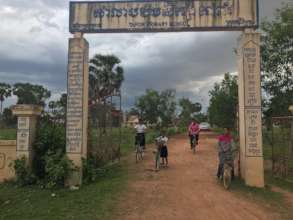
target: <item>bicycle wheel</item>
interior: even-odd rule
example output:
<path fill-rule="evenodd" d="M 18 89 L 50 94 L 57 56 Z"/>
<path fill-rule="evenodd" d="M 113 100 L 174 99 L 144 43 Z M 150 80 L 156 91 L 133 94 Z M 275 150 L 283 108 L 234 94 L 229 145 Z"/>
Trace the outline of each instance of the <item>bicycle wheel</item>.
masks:
<path fill-rule="evenodd" d="M 143 147 L 141 146 L 139 150 L 140 150 L 140 159 L 143 160 Z"/>
<path fill-rule="evenodd" d="M 139 154 L 137 149 L 136 152 L 136 157 L 135 155 L 136 160 L 136 163 L 138 163 L 139 158 Z"/>
<path fill-rule="evenodd" d="M 223 182 L 224 188 L 228 190 L 231 184 L 231 174 L 232 170 L 230 166 L 226 164 L 224 164 L 223 178 Z"/>
<path fill-rule="evenodd" d="M 139 146 L 136 146 L 136 153 L 135 157 L 136 159 L 136 163 L 138 163 L 140 157 Z"/>
<path fill-rule="evenodd" d="M 155 158 L 155 170 L 158 171 L 160 170 L 160 156 L 158 152 L 157 151 Z"/>
<path fill-rule="evenodd" d="M 194 138 L 192 144 L 192 149 L 194 155 L 196 152 L 196 145 L 195 140 Z"/>

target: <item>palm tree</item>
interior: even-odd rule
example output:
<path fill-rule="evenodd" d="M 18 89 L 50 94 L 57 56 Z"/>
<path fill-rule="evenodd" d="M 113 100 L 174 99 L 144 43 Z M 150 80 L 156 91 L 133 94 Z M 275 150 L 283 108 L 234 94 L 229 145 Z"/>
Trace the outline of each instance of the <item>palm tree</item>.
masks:
<path fill-rule="evenodd" d="M 11 96 L 11 91 L 12 93 L 11 86 L 8 84 L 4 83 L 0 83 L 0 113 L 2 114 L 3 107 L 3 103 L 5 99 Z"/>
<path fill-rule="evenodd" d="M 97 54 L 90 60 L 89 73 L 89 87 L 90 87 L 89 91 L 90 99 L 96 103 L 104 102 L 107 97 L 120 90 L 122 83 L 124 80 L 124 72 L 123 68 L 119 65 L 121 62 L 119 58 L 114 55 L 103 55 Z"/>
<path fill-rule="evenodd" d="M 119 65 L 121 62 L 119 58 L 114 55 L 103 55 L 97 54 L 90 60 L 89 67 L 89 92 L 90 102 L 92 106 L 91 110 L 91 114 L 95 115 L 97 124 L 98 127 L 102 127 L 102 133 L 105 134 L 106 132 L 106 113 L 108 108 L 109 108 L 106 104 L 106 99 L 115 93 L 120 91 L 121 86 L 124 79 L 124 72 L 123 68 Z M 99 136 L 99 134 L 96 135 Z"/>

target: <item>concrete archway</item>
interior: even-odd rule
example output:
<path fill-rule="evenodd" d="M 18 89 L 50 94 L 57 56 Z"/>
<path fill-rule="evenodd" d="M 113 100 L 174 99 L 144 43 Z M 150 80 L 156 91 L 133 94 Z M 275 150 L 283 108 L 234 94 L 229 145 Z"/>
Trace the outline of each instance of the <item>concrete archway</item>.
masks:
<path fill-rule="evenodd" d="M 262 147 L 261 97 L 260 76 L 260 34 L 255 31 L 258 27 L 258 0 L 222 0 L 218 1 L 210 0 L 191 0 L 187 1 L 159 0 L 128 0 L 130 1 L 95 2 L 70 2 L 70 32 L 75 36 L 69 39 L 68 72 L 68 93 L 66 138 L 67 142 L 66 151 L 68 156 L 79 169 L 72 176 L 68 181 L 68 185 L 80 185 L 82 178 L 82 158 L 86 158 L 87 152 L 87 128 L 88 106 L 88 76 L 89 44 L 82 35 L 88 33 L 119 33 L 142 32 L 172 32 L 195 31 L 243 31 L 239 40 L 238 57 L 239 87 L 239 113 L 241 174 L 247 185 L 258 187 L 264 187 L 263 155 Z"/>

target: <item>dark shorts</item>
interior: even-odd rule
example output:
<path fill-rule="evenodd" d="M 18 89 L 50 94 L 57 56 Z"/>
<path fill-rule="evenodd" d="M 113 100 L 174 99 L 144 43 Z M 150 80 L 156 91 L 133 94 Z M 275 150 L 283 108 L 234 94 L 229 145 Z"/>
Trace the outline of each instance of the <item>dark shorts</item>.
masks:
<path fill-rule="evenodd" d="M 168 157 L 168 150 L 167 146 L 163 146 L 160 151 L 160 157 L 168 158 L 166 157 Z"/>
<path fill-rule="evenodd" d="M 135 139 L 135 145 L 144 146 L 145 146 L 145 134 L 143 133 L 137 133 Z"/>

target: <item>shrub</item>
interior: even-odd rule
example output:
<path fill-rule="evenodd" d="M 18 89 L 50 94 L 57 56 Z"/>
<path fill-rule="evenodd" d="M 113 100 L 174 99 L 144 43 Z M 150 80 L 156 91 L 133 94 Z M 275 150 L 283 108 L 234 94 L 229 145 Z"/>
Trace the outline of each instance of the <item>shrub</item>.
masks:
<path fill-rule="evenodd" d="M 179 133 L 187 133 L 188 130 L 187 127 L 179 127 L 178 132 Z"/>
<path fill-rule="evenodd" d="M 107 170 L 107 165 L 101 160 L 97 157 L 92 154 L 85 159 L 85 158 L 82 159 L 83 169 L 83 183 L 90 183 L 95 181 L 99 178 L 105 175 L 105 173 Z"/>
<path fill-rule="evenodd" d="M 168 128 L 166 134 L 167 132 L 167 136 L 172 136 L 176 134 L 177 132 L 177 128 L 175 127 L 170 127 L 172 128 Z"/>
<path fill-rule="evenodd" d="M 33 164 L 34 173 L 40 178 L 44 178 L 46 173 L 45 169 L 46 163 L 46 157 L 49 151 L 51 156 L 54 152 L 60 154 L 61 152 L 65 154 L 66 141 L 65 136 L 65 129 L 64 127 L 54 123 L 47 119 L 42 119 L 39 124 L 36 136 L 36 140 L 34 146 L 35 154 L 35 158 Z"/>
<path fill-rule="evenodd" d="M 67 177 L 68 177 L 74 166 L 73 165 L 72 161 L 69 160 L 61 149 L 58 149 L 56 152 L 52 151 L 48 151 L 45 156 L 45 187 L 47 188 L 51 188 L 59 186 L 64 186 L 64 182 Z"/>
<path fill-rule="evenodd" d="M 27 166 L 27 160 L 25 156 L 24 156 L 20 158 L 15 160 L 11 165 L 14 168 L 16 177 L 16 183 L 21 186 L 30 185 L 36 182 L 36 178 L 29 170 Z"/>
<path fill-rule="evenodd" d="M 160 135 L 160 132 L 156 130 L 152 131 L 148 133 L 147 132 L 146 139 L 146 144 L 150 144 L 154 142 L 156 138 Z"/>
<path fill-rule="evenodd" d="M 34 145 L 35 157 L 33 163 L 33 173 L 37 176 L 38 180 L 44 187 L 49 188 L 60 186 L 64 185 L 65 178 L 69 175 L 73 168 L 72 162 L 67 158 L 65 153 L 66 143 L 66 133 L 64 124 L 57 123 L 48 115 L 43 116 L 38 125 L 35 144 Z"/>
<path fill-rule="evenodd" d="M 95 181 L 97 177 L 97 168 L 98 166 L 97 161 L 94 157 L 93 155 L 89 155 L 87 159 L 83 158 L 82 160 L 83 168 L 83 182 L 85 183 L 89 183 Z"/>

